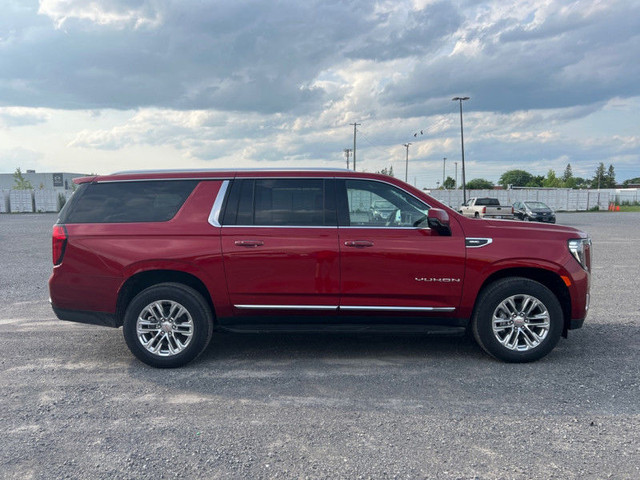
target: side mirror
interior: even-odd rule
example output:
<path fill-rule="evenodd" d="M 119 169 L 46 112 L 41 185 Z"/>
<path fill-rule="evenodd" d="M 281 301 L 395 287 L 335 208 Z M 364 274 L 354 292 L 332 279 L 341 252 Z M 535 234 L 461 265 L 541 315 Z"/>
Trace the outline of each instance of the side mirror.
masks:
<path fill-rule="evenodd" d="M 447 212 L 441 209 L 432 208 L 427 211 L 427 224 L 431 229 L 436 231 L 439 235 L 444 236 L 451 236 L 450 221 Z"/>

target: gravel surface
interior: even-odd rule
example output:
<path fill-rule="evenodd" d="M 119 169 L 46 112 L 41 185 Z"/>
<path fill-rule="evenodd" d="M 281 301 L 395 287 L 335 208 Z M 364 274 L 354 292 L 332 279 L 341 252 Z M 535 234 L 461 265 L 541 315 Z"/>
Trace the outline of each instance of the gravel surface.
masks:
<path fill-rule="evenodd" d="M 490 359 L 468 338 L 451 337 L 344 335 L 217 335 L 200 359 L 179 370 L 155 370 L 133 359 L 119 330 L 58 321 L 49 307 L 46 283 L 51 270 L 50 231 L 56 217 L 52 214 L 0 215 L 0 338 L 2 342 L 0 377 L 0 478 L 241 478 L 441 478 L 445 479 L 640 478 L 640 297 L 638 293 L 640 214 L 629 213 L 558 214 L 559 222 L 585 229 L 594 239 L 594 268 L 591 310 L 583 329 L 571 332 L 548 357 L 534 364 L 508 365 Z"/>

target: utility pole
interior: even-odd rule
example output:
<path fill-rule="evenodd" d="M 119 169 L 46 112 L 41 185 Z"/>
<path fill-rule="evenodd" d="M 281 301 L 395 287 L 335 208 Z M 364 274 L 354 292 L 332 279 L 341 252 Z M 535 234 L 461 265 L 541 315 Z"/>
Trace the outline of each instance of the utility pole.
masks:
<path fill-rule="evenodd" d="M 457 168 L 458 162 L 454 162 L 455 166 L 455 178 L 454 189 L 457 189 Z"/>
<path fill-rule="evenodd" d="M 454 97 L 451 101 L 459 101 L 460 111 L 461 138 L 462 163 L 462 172 L 463 194 L 463 202 L 467 203 L 466 202 L 466 183 L 465 174 L 464 151 L 464 142 L 463 129 L 462 102 L 470 99 L 470 97 Z"/>
<path fill-rule="evenodd" d="M 409 181 L 408 180 L 408 160 L 409 146 L 413 144 L 411 143 L 407 143 L 402 145 L 406 148 L 406 157 L 405 176 L 405 182 Z"/>
<path fill-rule="evenodd" d="M 349 124 L 354 126 L 354 130 L 353 147 L 353 166 L 354 172 L 356 169 L 356 138 L 357 126 L 358 126 L 362 125 L 354 122 L 353 124 Z"/>
<path fill-rule="evenodd" d="M 346 156 L 346 167 L 348 171 L 350 165 L 349 162 L 349 157 L 352 150 L 347 148 L 343 150 Z"/>
<path fill-rule="evenodd" d="M 444 188 L 445 181 L 445 177 L 446 161 L 447 157 L 444 157 L 443 160 L 443 175 L 442 184 Z"/>

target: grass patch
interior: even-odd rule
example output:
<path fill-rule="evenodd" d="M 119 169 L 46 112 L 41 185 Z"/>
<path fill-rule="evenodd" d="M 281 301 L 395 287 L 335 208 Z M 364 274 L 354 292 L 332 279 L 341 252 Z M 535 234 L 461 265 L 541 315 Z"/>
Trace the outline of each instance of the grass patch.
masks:
<path fill-rule="evenodd" d="M 620 211 L 623 212 L 640 212 L 640 205 L 621 205 L 620 207 Z"/>

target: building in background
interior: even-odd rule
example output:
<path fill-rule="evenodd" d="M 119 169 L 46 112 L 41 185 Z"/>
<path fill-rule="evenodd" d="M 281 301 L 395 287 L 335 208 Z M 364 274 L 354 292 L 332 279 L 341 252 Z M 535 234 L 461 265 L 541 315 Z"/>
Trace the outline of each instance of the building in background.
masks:
<path fill-rule="evenodd" d="M 85 176 L 87 174 L 62 172 L 46 173 L 37 173 L 33 170 L 28 170 L 22 173 L 23 178 L 31 183 L 34 190 L 55 190 L 62 193 L 66 190 L 73 190 L 73 178 Z M 14 173 L 0 173 L 0 190 L 10 190 L 14 188 L 15 184 Z"/>
<path fill-rule="evenodd" d="M 0 173 L 0 213 L 58 212 L 74 191 L 73 178 L 85 176 L 85 174 L 64 172 L 42 173 L 37 173 L 33 170 L 28 170 L 22 173 L 22 178 L 31 185 L 33 189 L 16 189 L 16 184 L 14 173 Z"/>

